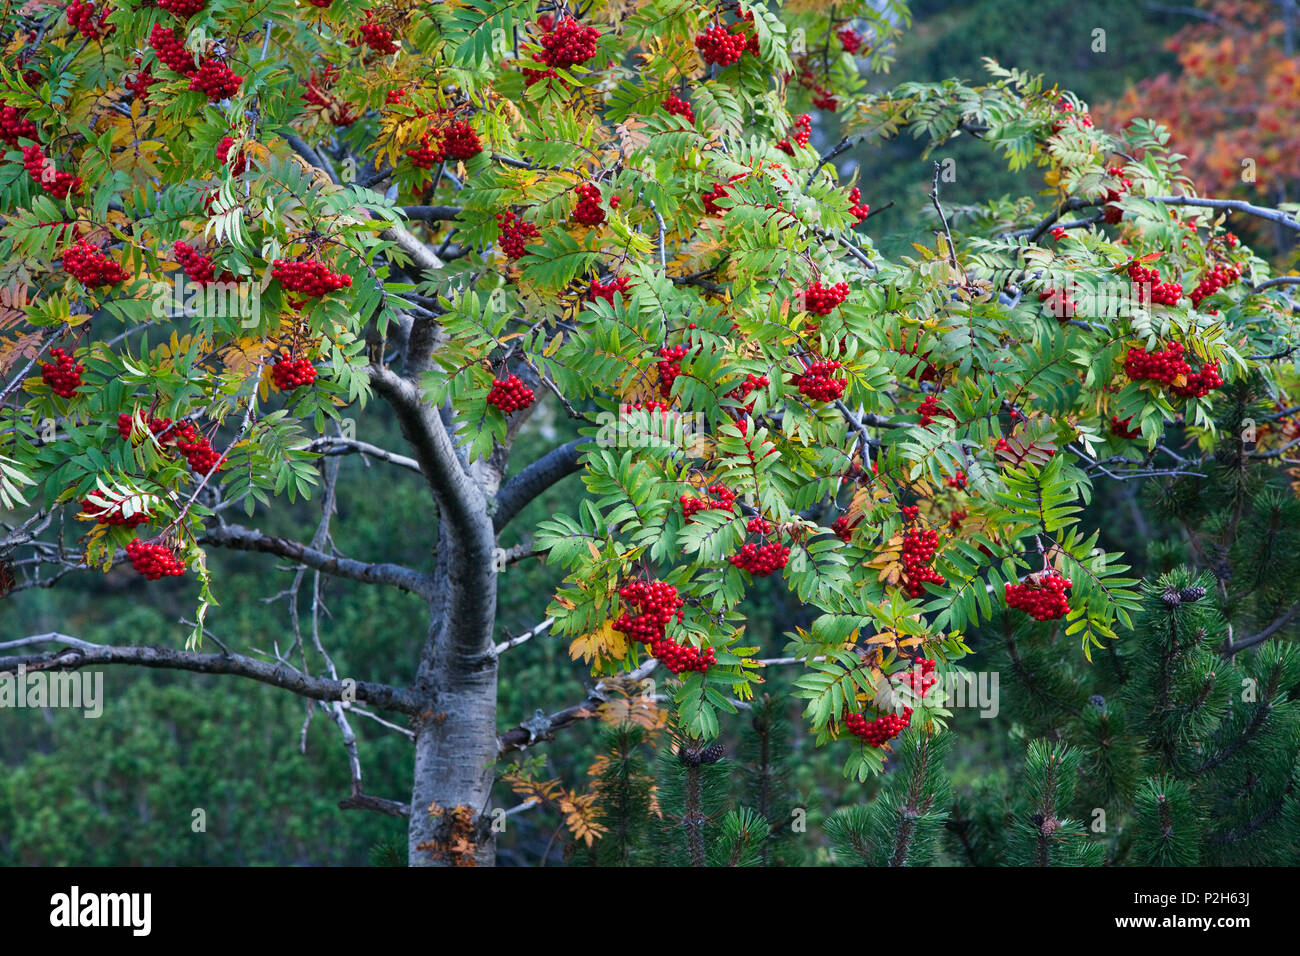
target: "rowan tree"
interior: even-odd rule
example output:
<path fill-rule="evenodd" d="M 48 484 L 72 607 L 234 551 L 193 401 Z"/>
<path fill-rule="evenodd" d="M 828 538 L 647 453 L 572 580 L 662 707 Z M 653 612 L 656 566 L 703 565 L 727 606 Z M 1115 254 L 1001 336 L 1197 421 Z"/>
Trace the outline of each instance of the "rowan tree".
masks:
<path fill-rule="evenodd" d="M 591 3 L 479 0 L 467 3 L 124 3 L 7 8 L 0 247 L 12 296 L 4 325 L 0 505 L 14 512 L 0 545 L 7 590 L 75 584 L 81 574 L 130 564 L 144 597 L 181 588 L 196 608 L 190 637 L 112 646 L 60 632 L 0 641 L 0 670 L 136 665 L 245 676 L 317 702 L 342 731 L 353 783 L 341 806 L 408 816 L 412 863 L 481 864 L 493 861 L 491 784 L 510 756 L 646 690 L 673 700 L 677 762 L 709 767 L 722 723 L 760 690 L 767 667 L 796 666 L 810 732 L 860 781 L 880 772 L 904 730 L 909 753 L 942 756 L 949 713 L 926 692 L 970 654 L 965 633 L 1004 611 L 1057 621 L 1085 661 L 1130 625 L 1140 597 L 1120 555 L 1103 553 L 1081 514 L 1096 481 L 1185 461 L 1162 437 L 1174 422 L 1209 440 L 1213 391 L 1252 368 L 1274 383 L 1291 309 L 1262 261 L 1224 229 L 1226 210 L 1298 228 L 1289 212 L 1196 197 L 1160 127 L 1140 120 L 1110 134 L 1075 96 L 990 62 L 988 84 L 911 84 L 871 93 L 862 71 L 885 62 L 906 10 L 894 4 Z M 977 136 L 1019 170 L 1042 166 L 1060 195 L 997 201 L 950 222 L 936 173 L 929 197 L 935 219 L 911 256 L 888 262 L 871 244 L 871 183 L 841 181 L 835 161 L 905 129 L 935 143 Z M 399 590 L 423 602 L 417 666 L 401 687 L 338 672 L 316 629 L 322 575 Z M 393 533 L 428 542 L 422 568 L 333 548 L 331 460 L 353 454 L 421 475 L 430 493 L 425 522 L 394 522 Z M 493 625 L 507 554 L 496 539 L 539 492 L 578 472 L 586 494 L 535 529 L 534 547 L 567 575 L 532 632 L 498 643 Z M 264 653 L 218 641 L 219 603 L 237 600 L 206 572 L 205 555 L 218 548 L 257 552 L 295 566 L 286 641 Z M 497 719 L 496 678 L 511 646 L 550 631 L 595 678 L 589 698 L 558 714 Z M 404 721 L 414 741 L 410 800 L 365 793 L 353 720 L 379 710 Z M 746 635 L 746 595 L 759 578 L 776 579 L 816 615 L 781 648 L 757 647 Z M 540 407 L 571 420 L 581 436 L 528 463 L 510 460 L 515 437 Z M 322 521 L 296 538 L 264 530 L 276 506 L 320 490 Z M 388 450 L 365 439 L 377 404 L 396 416 L 408 447 Z M 739 839 L 754 819 L 741 809 L 728 825 Z M 815 148 L 813 111 L 830 144 Z M 914 773 L 939 780 L 927 756 Z"/>

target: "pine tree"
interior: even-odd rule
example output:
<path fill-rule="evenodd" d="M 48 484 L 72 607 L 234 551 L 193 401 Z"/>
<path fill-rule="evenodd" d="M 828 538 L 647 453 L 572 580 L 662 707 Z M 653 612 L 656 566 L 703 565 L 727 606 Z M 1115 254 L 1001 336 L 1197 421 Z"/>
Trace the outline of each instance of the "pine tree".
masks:
<path fill-rule="evenodd" d="M 894 772 L 888 775 L 878 796 L 870 803 L 839 810 L 828 822 L 826 828 L 838 862 L 853 865 L 886 866 L 925 866 L 934 863 L 939 848 L 950 801 L 950 784 L 943 762 L 951 747 L 951 735 L 945 732 L 932 732 L 925 729 L 909 729 L 895 742 L 894 751 L 898 764 Z"/>
<path fill-rule="evenodd" d="M 599 811 L 597 821 L 604 830 L 590 853 L 589 862 L 599 866 L 628 866 L 650 863 L 647 847 L 652 816 L 654 780 L 645 757 L 646 735 L 644 728 L 629 722 L 604 729 L 602 737 L 602 755 L 596 780 Z"/>
<path fill-rule="evenodd" d="M 771 823 L 771 829 L 759 852 L 765 865 L 797 866 L 803 861 L 805 843 L 797 838 L 791 824 L 796 810 L 804 805 L 793 791 L 790 780 L 791 763 L 795 755 L 790 743 L 789 720 L 782 699 L 766 694 L 754 702 L 749 721 L 745 721 L 737 754 L 742 800 Z"/>
<path fill-rule="evenodd" d="M 1065 815 L 1076 786 L 1081 754 L 1079 750 L 1058 742 L 1035 740 L 1029 744 L 1024 773 L 1024 784 L 1014 811 L 1010 838 L 1007 845 L 1009 864 L 1020 866 L 1100 866 L 1106 852 L 1102 844 L 1090 840 L 1083 824 Z"/>

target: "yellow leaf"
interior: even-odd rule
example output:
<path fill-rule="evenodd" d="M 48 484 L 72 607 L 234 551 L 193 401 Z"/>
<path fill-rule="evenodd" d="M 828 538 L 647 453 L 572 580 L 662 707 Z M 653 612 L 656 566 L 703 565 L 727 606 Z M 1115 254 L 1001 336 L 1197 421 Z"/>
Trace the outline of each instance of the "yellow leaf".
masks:
<path fill-rule="evenodd" d="M 611 621 L 607 620 L 601 628 L 588 634 L 577 637 L 570 643 L 570 659 L 580 659 L 589 664 L 595 662 L 599 664 L 611 660 L 623 660 L 627 654 L 626 639 L 622 633 L 614 630 Z"/>

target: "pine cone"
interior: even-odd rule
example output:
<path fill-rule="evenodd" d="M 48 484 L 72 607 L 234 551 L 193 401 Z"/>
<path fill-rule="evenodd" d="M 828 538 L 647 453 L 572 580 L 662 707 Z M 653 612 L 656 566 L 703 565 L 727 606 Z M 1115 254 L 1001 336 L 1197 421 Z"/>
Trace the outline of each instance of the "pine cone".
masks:
<path fill-rule="evenodd" d="M 699 758 L 701 763 L 708 764 L 712 764 L 717 762 L 725 756 L 725 747 L 720 743 L 715 743 L 704 749 L 700 754 Z"/>
<path fill-rule="evenodd" d="M 1162 601 L 1167 607 L 1172 608 L 1178 607 L 1181 603 L 1181 598 L 1179 593 L 1171 589 L 1164 591 L 1161 597 Z"/>
<path fill-rule="evenodd" d="M 1198 601 L 1205 596 L 1207 590 L 1203 587 L 1188 587 L 1179 592 L 1178 596 L 1182 602 L 1191 603 Z"/>

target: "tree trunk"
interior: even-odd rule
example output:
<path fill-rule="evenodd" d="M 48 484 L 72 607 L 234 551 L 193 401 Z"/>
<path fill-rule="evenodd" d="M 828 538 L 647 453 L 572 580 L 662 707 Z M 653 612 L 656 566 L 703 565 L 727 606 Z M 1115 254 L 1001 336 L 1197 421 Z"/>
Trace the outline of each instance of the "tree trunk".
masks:
<path fill-rule="evenodd" d="M 497 754 L 496 719 L 497 667 L 494 659 L 475 671 L 437 669 L 429 710 L 416 724 L 413 791 L 408 837 L 410 865 L 493 865 L 495 854 L 492 832 L 480 815 L 487 811 Z"/>
<path fill-rule="evenodd" d="M 493 643 L 497 583 L 490 552 L 471 558 L 445 537 L 439 550 L 432 621 L 414 690 L 428 703 L 413 727 L 416 732 L 412 798 L 408 835 L 409 865 L 454 866 L 493 865 L 495 848 L 487 812 L 498 753 L 496 726 L 497 694 L 497 660 Z"/>

